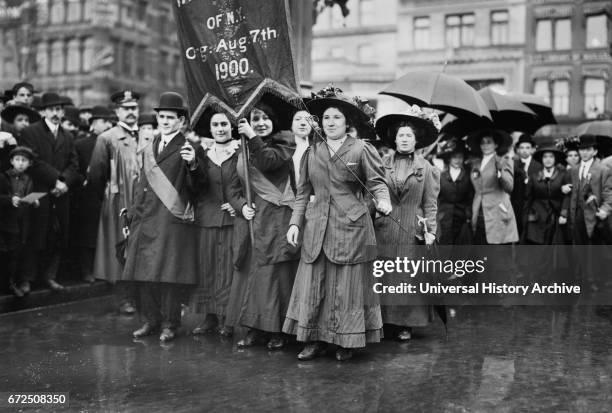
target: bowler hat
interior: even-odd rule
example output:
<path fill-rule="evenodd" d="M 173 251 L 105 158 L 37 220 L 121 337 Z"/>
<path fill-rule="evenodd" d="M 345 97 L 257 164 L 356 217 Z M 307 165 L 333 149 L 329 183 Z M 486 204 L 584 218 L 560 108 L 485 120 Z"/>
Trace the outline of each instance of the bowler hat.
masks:
<path fill-rule="evenodd" d="M 524 133 L 519 136 L 515 146 L 516 147 L 520 146 L 523 143 L 527 143 L 534 147 L 536 146 L 536 145 L 531 134 L 525 133 Z"/>
<path fill-rule="evenodd" d="M 188 112 L 188 108 L 185 106 L 183 97 L 179 94 L 175 92 L 166 92 L 161 94 L 158 106 L 153 109 L 157 112 L 162 110 L 175 111 L 180 116 L 187 116 Z"/>
<path fill-rule="evenodd" d="M 10 105 L 4 108 L 0 114 L 1 117 L 7 122 L 11 124 L 14 122 L 16 116 L 20 114 L 26 115 L 31 123 L 37 122 L 41 119 L 40 115 L 29 107 L 23 104 L 17 103 L 16 104 Z"/>
<path fill-rule="evenodd" d="M 71 122 L 73 125 L 78 126 L 80 123 L 79 112 L 78 108 L 77 108 L 73 106 L 66 106 L 64 111 L 64 115 L 63 120 L 67 120 Z"/>
<path fill-rule="evenodd" d="M 60 99 L 63 101 L 65 106 L 74 106 L 74 104 L 73 100 L 69 97 L 64 95 L 60 95 Z"/>
<path fill-rule="evenodd" d="M 145 124 L 152 125 L 155 129 L 157 126 L 157 118 L 155 114 L 144 114 L 139 116 L 138 122 L 138 126 L 147 125 Z"/>
<path fill-rule="evenodd" d="M 416 105 L 412 105 L 405 112 L 396 114 L 391 114 L 381 117 L 376 123 L 376 131 L 380 138 L 388 144 L 395 148 L 395 141 L 398 129 L 403 123 L 407 123 L 411 125 L 416 138 L 416 142 L 415 149 L 423 148 L 429 146 L 436 140 L 440 126 L 439 118 L 433 113 L 423 112 L 420 107 Z"/>
<path fill-rule="evenodd" d="M 596 148 L 598 147 L 598 141 L 597 136 L 593 135 L 583 135 L 579 137 L 578 148 L 579 149 L 583 149 L 591 147 Z"/>
<path fill-rule="evenodd" d="M 467 140 L 467 144 L 472 152 L 479 156 L 481 155 L 480 145 L 482 138 L 488 136 L 492 138 L 498 146 L 497 151 L 498 156 L 505 155 L 512 144 L 512 137 L 504 131 L 498 129 L 484 128 L 475 131 L 468 135 Z"/>
<path fill-rule="evenodd" d="M 90 108 L 91 116 L 89 120 L 90 124 L 91 123 L 96 119 L 103 119 L 110 120 L 112 115 L 111 111 L 107 108 L 103 106 L 95 106 L 92 108 Z M 84 111 L 81 108 L 80 112 Z"/>
<path fill-rule="evenodd" d="M 32 103 L 32 107 L 36 110 L 38 110 L 42 109 L 42 100 L 41 96 L 37 95 L 34 95 Z"/>
<path fill-rule="evenodd" d="M 64 100 L 56 93 L 52 92 L 48 92 L 43 94 L 41 99 L 40 108 L 44 109 L 53 106 L 64 106 L 65 104 Z"/>
<path fill-rule="evenodd" d="M 11 159 L 15 156 L 20 155 L 26 157 L 32 161 L 34 159 L 34 155 L 33 151 L 29 147 L 23 146 L 17 146 L 11 151 L 9 156 Z"/>
<path fill-rule="evenodd" d="M 140 94 L 131 90 L 125 90 L 116 92 L 111 95 L 111 101 L 119 106 L 129 104 L 137 104 L 140 98 Z"/>

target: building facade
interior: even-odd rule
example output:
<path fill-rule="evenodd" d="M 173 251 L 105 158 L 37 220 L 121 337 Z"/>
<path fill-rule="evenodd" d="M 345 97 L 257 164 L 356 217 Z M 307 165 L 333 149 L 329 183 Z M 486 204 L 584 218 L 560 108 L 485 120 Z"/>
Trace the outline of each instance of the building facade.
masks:
<path fill-rule="evenodd" d="M 611 22 L 612 10 L 612 2 L 608 0 L 590 1 L 581 0 L 564 1 L 538 0 L 529 2 L 527 17 L 526 70 L 526 90 L 542 97 L 551 104 L 557 120 L 568 128 L 577 123 L 604 115 L 612 110 L 612 94 L 610 90 L 610 77 L 612 73 L 612 26 Z"/>

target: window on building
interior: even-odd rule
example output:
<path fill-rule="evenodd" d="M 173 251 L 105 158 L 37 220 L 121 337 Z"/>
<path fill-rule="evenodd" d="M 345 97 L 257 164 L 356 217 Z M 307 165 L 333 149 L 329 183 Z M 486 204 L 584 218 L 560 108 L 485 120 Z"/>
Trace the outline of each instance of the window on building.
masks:
<path fill-rule="evenodd" d="M 49 54 L 48 46 L 46 42 L 41 42 L 37 44 L 36 53 L 36 73 L 39 75 L 44 75 L 48 74 L 49 66 L 48 68 L 49 59 L 48 52 Z"/>
<path fill-rule="evenodd" d="M 127 2 L 122 4 L 121 11 L 121 24 L 125 27 L 132 27 L 134 22 L 134 14 L 133 5 Z"/>
<path fill-rule="evenodd" d="M 96 4 L 96 0 L 82 0 L 83 18 L 84 21 L 92 21 L 94 17 Z"/>
<path fill-rule="evenodd" d="M 36 20 L 38 25 L 45 25 L 48 23 L 49 19 L 49 0 L 37 0 L 36 16 Z"/>
<path fill-rule="evenodd" d="M 92 69 L 92 64 L 94 59 L 95 53 L 95 46 L 93 38 L 86 38 L 83 44 L 83 56 L 82 54 L 83 70 L 85 72 L 90 72 Z"/>
<path fill-rule="evenodd" d="M 584 110 L 586 118 L 593 119 L 604 112 L 605 108 L 606 87 L 604 79 L 596 78 L 586 78 L 584 85 L 584 91 L 585 101 Z"/>
<path fill-rule="evenodd" d="M 509 16 L 508 11 L 504 10 L 502 11 L 493 11 L 491 14 L 491 43 L 494 45 L 508 44 L 509 22 Z"/>
<path fill-rule="evenodd" d="M 80 72 L 80 62 L 81 56 L 80 43 L 79 39 L 74 39 L 70 40 L 67 45 L 66 72 L 69 73 L 76 73 Z"/>
<path fill-rule="evenodd" d="M 552 110 L 555 115 L 565 115 L 569 114 L 569 106 L 570 86 L 568 80 L 554 80 L 552 86 Z"/>
<path fill-rule="evenodd" d="M 536 51 L 546 51 L 552 49 L 552 20 L 538 20 L 536 24 Z"/>
<path fill-rule="evenodd" d="M 371 63 L 375 62 L 374 49 L 374 47 L 370 44 L 364 44 L 359 46 L 358 47 L 358 61 L 362 63 Z"/>
<path fill-rule="evenodd" d="M 144 79 L 147 73 L 147 66 L 146 68 L 147 63 L 146 48 L 143 46 L 139 46 L 138 49 L 137 60 L 136 58 L 137 66 L 137 77 L 141 79 Z"/>
<path fill-rule="evenodd" d="M 51 43 L 51 57 L 50 74 L 60 74 L 64 73 L 64 46 L 62 40 L 56 40 Z"/>
<path fill-rule="evenodd" d="M 571 19 L 567 18 L 563 19 L 559 19 L 555 20 L 554 39 L 555 50 L 567 50 L 571 49 L 572 32 L 571 31 Z"/>
<path fill-rule="evenodd" d="M 60 24 L 65 22 L 65 13 L 64 0 L 51 0 L 50 17 L 50 22 L 53 24 Z"/>
<path fill-rule="evenodd" d="M 125 43 L 122 50 L 122 67 L 121 72 L 124 76 L 128 77 L 132 75 L 132 69 L 133 65 L 132 64 L 133 48 L 131 44 Z"/>
<path fill-rule="evenodd" d="M 416 17 L 414 20 L 414 36 L 413 34 L 414 42 L 414 48 L 420 50 L 429 48 L 430 23 L 430 19 L 427 15 L 423 17 Z"/>
<path fill-rule="evenodd" d="M 586 20 L 586 48 L 597 48 L 606 47 L 608 44 L 608 19 L 607 15 L 604 14 L 600 15 L 588 16 Z"/>
<path fill-rule="evenodd" d="M 450 15 L 446 16 L 446 45 L 449 47 L 456 48 L 464 46 L 469 46 L 473 45 L 474 39 L 474 28 L 475 18 L 473 13 L 457 15 Z"/>
<path fill-rule="evenodd" d="M 544 79 L 539 79 L 534 82 L 534 86 L 533 93 L 537 96 L 542 97 L 540 98 L 544 99 L 549 105 L 551 100 L 550 95 L 550 91 L 549 84 L 548 80 Z"/>
<path fill-rule="evenodd" d="M 360 25 L 364 26 L 371 25 L 376 22 L 375 18 L 372 18 L 376 15 L 375 10 L 375 5 L 373 0 L 360 0 L 359 5 L 359 13 Z"/>
<path fill-rule="evenodd" d="M 70 22 L 76 22 L 81 20 L 81 1 L 83 0 L 68 0 L 67 5 L 67 21 Z"/>

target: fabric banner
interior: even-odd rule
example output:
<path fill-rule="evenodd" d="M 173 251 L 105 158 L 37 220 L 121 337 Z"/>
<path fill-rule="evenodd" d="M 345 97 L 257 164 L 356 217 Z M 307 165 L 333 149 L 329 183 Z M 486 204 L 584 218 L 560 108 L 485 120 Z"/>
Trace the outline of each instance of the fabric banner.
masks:
<path fill-rule="evenodd" d="M 196 124 L 205 110 L 211 106 L 228 114 L 233 122 L 245 117 L 261 95 L 270 93 L 290 103 L 298 104 L 300 98 L 292 51 L 287 0 L 175 0 L 173 4 L 186 77 L 192 126 Z"/>

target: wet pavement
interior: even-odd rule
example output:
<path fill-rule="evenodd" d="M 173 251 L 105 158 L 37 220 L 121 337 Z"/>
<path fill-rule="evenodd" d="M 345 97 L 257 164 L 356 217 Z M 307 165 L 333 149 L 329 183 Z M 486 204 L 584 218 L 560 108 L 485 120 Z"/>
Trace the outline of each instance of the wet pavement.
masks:
<path fill-rule="evenodd" d="M 109 297 L 52 308 L 0 316 L 0 392 L 69 392 L 71 411 L 94 412 L 209 412 L 213 411 L 366 412 L 531 412 L 612 412 L 612 310 L 592 307 L 557 308 L 541 307 L 499 308 L 462 308 L 449 324 L 448 336 L 439 320 L 426 328 L 416 330 L 413 341 L 403 344 L 389 340 L 373 345 L 350 361 L 341 363 L 330 356 L 308 362 L 297 362 L 296 355 L 302 347 L 296 344 L 278 352 L 269 352 L 262 347 L 238 351 L 233 340 L 224 340 L 214 335 L 197 338 L 184 336 L 167 345 L 161 345 L 155 336 L 136 341 L 129 336 L 139 325 L 138 318 L 116 314 Z M 64 410 L 46 407 L 38 411 Z"/>

